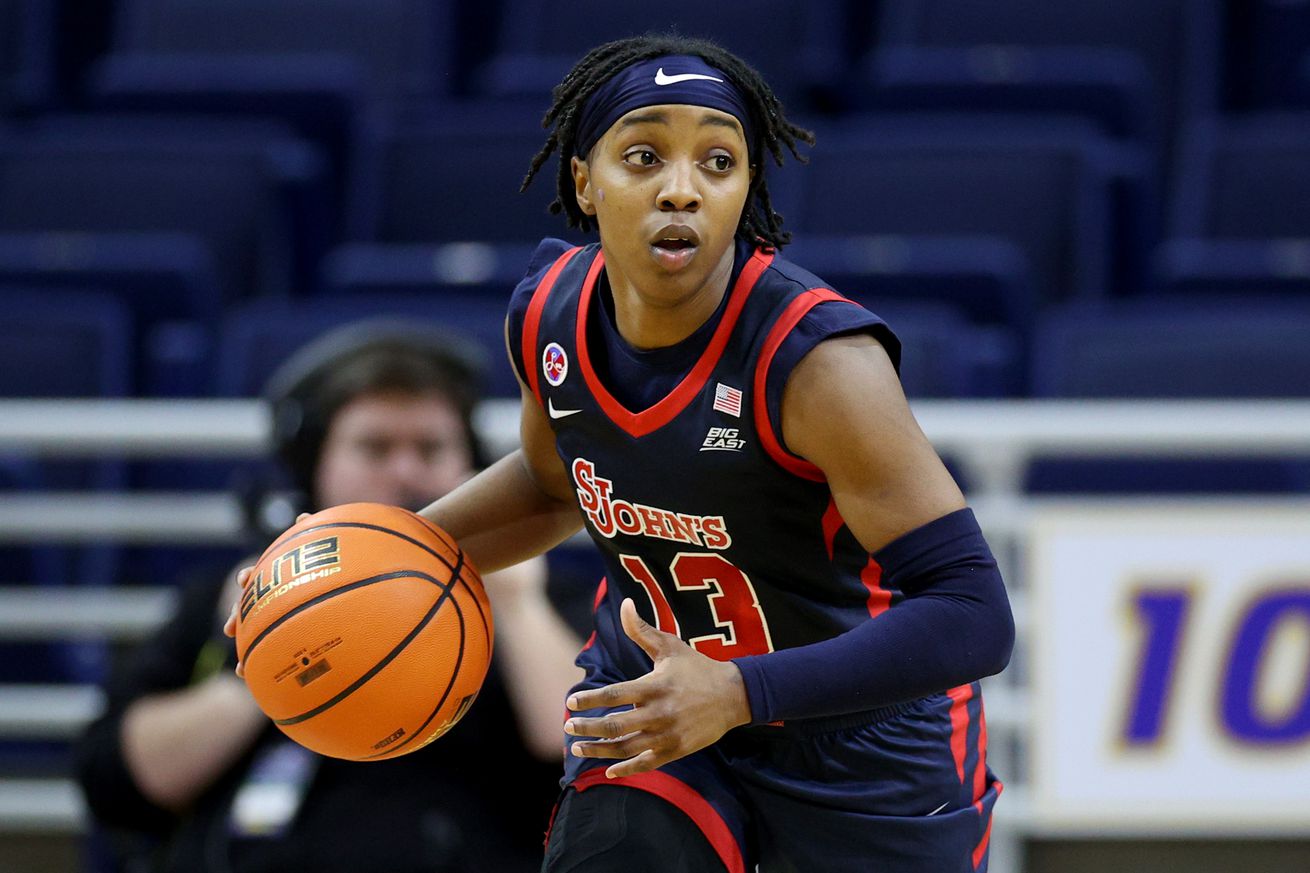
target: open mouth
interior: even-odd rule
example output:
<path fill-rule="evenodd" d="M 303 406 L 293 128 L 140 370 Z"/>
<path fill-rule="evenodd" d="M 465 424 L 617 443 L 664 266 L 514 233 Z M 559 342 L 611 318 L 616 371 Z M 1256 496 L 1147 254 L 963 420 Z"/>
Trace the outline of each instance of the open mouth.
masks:
<path fill-rule="evenodd" d="M 666 270 L 679 270 L 687 266 L 696 256 L 700 241 L 699 235 L 695 228 L 684 224 L 668 224 L 652 234 L 650 244 L 652 252 L 657 262 Z"/>
<path fill-rule="evenodd" d="M 664 226 L 651 235 L 651 246 L 671 252 L 677 252 L 696 247 L 700 244 L 699 234 L 692 226 L 684 224 L 673 223 Z"/>
<path fill-rule="evenodd" d="M 658 248 L 669 251 L 680 251 L 695 247 L 694 243 L 687 239 L 674 238 L 657 240 L 653 245 Z"/>

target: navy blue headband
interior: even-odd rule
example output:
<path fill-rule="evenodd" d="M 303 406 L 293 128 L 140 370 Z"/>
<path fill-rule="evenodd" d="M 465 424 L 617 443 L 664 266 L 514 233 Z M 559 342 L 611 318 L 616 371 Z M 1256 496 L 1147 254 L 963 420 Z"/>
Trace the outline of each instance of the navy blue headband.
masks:
<path fill-rule="evenodd" d="M 668 55 L 636 63 L 618 72 L 596 90 L 582 109 L 578 123 L 575 154 L 584 159 L 608 129 L 624 115 L 637 108 L 663 104 L 683 104 L 709 107 L 733 115 L 741 125 L 748 148 L 753 152 L 755 148 L 755 128 L 745 97 L 726 75 L 697 56 Z"/>

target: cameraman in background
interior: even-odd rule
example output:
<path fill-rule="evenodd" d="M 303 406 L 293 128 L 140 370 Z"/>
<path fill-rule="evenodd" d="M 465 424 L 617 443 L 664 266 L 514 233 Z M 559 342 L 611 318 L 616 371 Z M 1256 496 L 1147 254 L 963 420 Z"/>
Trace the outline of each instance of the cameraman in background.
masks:
<path fill-rule="evenodd" d="M 79 778 L 96 823 L 111 834 L 148 837 L 114 842 L 152 847 L 123 859 L 124 870 L 253 873 L 290 870 L 455 873 L 512 873 L 540 868 L 542 836 L 558 788 L 563 698 L 581 672 L 572 664 L 581 642 L 548 600 L 546 564 L 538 559 L 485 577 L 496 620 L 495 659 L 477 702 L 459 724 L 435 743 L 398 759 L 361 763 L 319 757 L 286 739 L 258 709 L 242 680 L 233 674 L 234 646 L 220 629 L 236 596 L 235 569 L 184 586 L 177 612 L 110 682 L 106 712 L 89 726 L 76 751 Z M 479 371 L 475 357 L 446 334 L 391 322 L 365 322 L 334 331 L 297 353 L 270 378 L 265 393 L 273 407 L 278 457 L 312 509 L 365 500 L 419 509 L 471 476 L 485 461 L 471 422 Z"/>

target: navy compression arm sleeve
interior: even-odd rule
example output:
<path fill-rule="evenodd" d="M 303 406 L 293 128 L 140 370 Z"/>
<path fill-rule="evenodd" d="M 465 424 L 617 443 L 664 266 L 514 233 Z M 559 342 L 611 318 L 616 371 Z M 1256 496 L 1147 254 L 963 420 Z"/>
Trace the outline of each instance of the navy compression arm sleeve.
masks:
<path fill-rule="evenodd" d="M 754 723 L 852 713 L 910 700 L 1000 672 L 1008 662 L 1014 639 L 1014 625 L 1007 596 L 995 560 L 970 509 L 962 509 L 930 522 L 902 536 L 874 554 L 886 587 L 899 590 L 906 598 L 877 617 L 829 640 L 763 655 L 735 659 L 745 682 Z"/>

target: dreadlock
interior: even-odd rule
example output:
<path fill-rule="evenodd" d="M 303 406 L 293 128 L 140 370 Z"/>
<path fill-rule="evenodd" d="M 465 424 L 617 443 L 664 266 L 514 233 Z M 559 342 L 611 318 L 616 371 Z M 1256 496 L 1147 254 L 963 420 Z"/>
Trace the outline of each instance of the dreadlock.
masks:
<path fill-rule="evenodd" d="M 548 206 L 552 214 L 564 213 L 570 225 L 588 232 L 595 221 L 577 206 L 570 161 L 575 148 L 579 115 L 593 93 L 616 73 L 637 62 L 668 54 L 694 54 L 726 74 L 746 98 L 764 143 L 777 166 L 783 166 L 785 148 L 801 163 L 807 160 L 798 150 L 798 142 L 814 145 L 814 133 L 788 122 L 778 99 L 757 71 L 736 56 L 711 41 L 670 34 L 650 34 L 605 43 L 586 54 L 553 90 L 553 103 L 542 119 L 542 126 L 550 132 L 541 150 L 535 155 L 519 191 L 525 191 L 554 150 L 559 150 L 556 197 Z M 736 235 L 750 241 L 761 240 L 775 248 L 789 243 L 791 234 L 782 229 L 782 216 L 773 211 L 762 162 L 758 162 Z"/>

